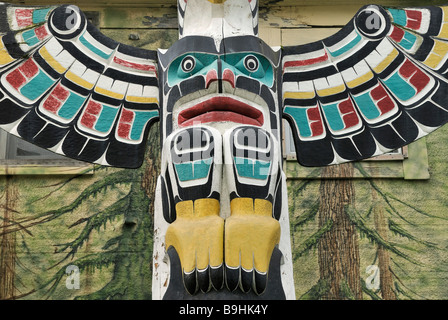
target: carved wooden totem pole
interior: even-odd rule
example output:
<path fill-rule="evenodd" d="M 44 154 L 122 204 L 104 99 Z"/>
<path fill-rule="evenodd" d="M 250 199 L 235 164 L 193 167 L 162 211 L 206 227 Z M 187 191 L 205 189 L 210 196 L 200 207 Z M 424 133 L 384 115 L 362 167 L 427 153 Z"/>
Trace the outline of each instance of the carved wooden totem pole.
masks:
<path fill-rule="evenodd" d="M 162 173 L 160 184 L 161 208 L 168 223 L 163 248 L 168 249 L 171 281 L 164 297 L 181 298 L 193 295 L 209 298 L 285 298 L 281 278 L 280 263 L 282 253 L 278 246 L 280 242 L 280 225 L 283 197 L 286 188 L 281 169 L 281 113 L 278 101 L 278 69 L 281 55 L 258 38 L 258 1 L 233 1 L 178 1 L 180 40 L 166 51 L 159 51 L 159 79 L 163 96 L 161 126 L 163 138 Z"/>
<path fill-rule="evenodd" d="M 25 7 L 8 4 L 0 4 L 0 127 L 32 143 L 71 158 L 115 167 L 136 168 L 142 164 L 149 127 L 158 120 L 160 124 L 162 151 L 162 170 L 157 187 L 155 218 L 154 279 L 154 297 L 168 299 L 294 299 L 285 178 L 282 169 L 281 145 L 282 117 L 291 124 L 299 163 L 308 166 L 325 166 L 372 157 L 403 146 L 433 131 L 448 121 L 448 79 L 448 7 L 428 7 L 393 9 L 371 5 L 363 7 L 343 29 L 333 36 L 311 44 L 273 49 L 258 38 L 258 2 L 254 0 L 178 0 L 180 39 L 169 49 L 156 52 L 126 46 L 104 36 L 88 22 L 83 14 L 75 6 Z"/>

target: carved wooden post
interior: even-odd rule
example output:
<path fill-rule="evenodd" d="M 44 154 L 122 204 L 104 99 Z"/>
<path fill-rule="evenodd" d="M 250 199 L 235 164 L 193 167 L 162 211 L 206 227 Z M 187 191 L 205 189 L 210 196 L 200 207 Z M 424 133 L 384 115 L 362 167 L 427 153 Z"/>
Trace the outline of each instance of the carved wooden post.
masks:
<path fill-rule="evenodd" d="M 162 139 L 163 143 L 162 168 L 158 191 L 165 222 L 159 220 L 156 224 L 156 234 L 165 235 L 165 242 L 160 238 L 155 247 L 157 266 L 156 283 L 166 283 L 160 277 L 164 262 L 160 257 L 167 251 L 170 260 L 165 272 L 169 271 L 168 287 L 154 289 L 164 291 L 164 299 L 207 299 L 220 298 L 281 299 L 293 297 L 288 220 L 283 191 L 286 187 L 281 162 L 281 116 L 280 105 L 278 101 L 278 69 L 281 55 L 258 38 L 258 1 L 205 1 L 178 1 L 180 40 L 167 50 L 159 51 L 159 75 L 162 86 Z M 283 288 L 286 282 L 283 278 L 290 278 L 286 283 L 288 295 Z"/>

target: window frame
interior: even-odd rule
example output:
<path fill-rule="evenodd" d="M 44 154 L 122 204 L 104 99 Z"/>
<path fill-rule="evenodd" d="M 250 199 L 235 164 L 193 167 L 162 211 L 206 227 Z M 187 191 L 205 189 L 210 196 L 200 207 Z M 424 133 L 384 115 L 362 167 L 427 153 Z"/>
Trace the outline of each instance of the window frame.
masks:
<path fill-rule="evenodd" d="M 352 178 L 356 179 L 363 178 L 367 179 L 372 178 L 402 179 L 407 180 L 426 180 L 430 179 L 428 156 L 426 142 L 426 138 L 424 137 L 402 148 L 400 154 L 394 153 L 386 154 L 356 162 L 354 166 L 354 174 Z M 299 164 L 295 155 L 291 151 L 289 145 L 294 142 L 289 125 L 285 119 L 283 119 L 283 139 L 282 143 L 283 149 L 284 169 L 287 179 L 323 179 L 322 174 L 323 167 L 304 167 Z"/>
<path fill-rule="evenodd" d="M 39 147 L 33 145 L 1 129 L 0 130 L 0 175 L 70 175 L 93 174 L 95 168 L 93 164 L 68 158 Z M 25 157 L 19 158 L 9 158 L 7 154 L 21 146 L 31 146 L 31 150 L 34 152 L 42 152 L 41 154 L 27 158 Z"/>

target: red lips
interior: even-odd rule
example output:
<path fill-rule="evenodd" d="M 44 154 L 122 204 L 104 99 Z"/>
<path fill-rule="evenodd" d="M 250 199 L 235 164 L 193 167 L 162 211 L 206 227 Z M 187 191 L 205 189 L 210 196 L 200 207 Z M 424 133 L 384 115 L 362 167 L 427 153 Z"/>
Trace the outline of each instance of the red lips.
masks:
<path fill-rule="evenodd" d="M 262 112 L 255 108 L 250 106 L 247 104 L 229 97 L 222 97 L 218 96 L 207 100 L 180 112 L 178 118 L 178 123 L 180 127 L 185 127 L 200 123 L 219 122 L 233 122 L 243 124 L 258 126 L 263 126 L 264 120 Z"/>

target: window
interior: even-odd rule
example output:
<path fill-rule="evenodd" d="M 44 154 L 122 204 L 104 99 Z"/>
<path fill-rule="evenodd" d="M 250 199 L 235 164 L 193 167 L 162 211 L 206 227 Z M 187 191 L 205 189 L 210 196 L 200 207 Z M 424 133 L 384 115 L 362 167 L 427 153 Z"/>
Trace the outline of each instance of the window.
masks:
<path fill-rule="evenodd" d="M 392 151 L 386 154 L 356 162 L 354 178 L 395 178 L 411 180 L 422 180 L 429 179 L 428 161 L 426 145 L 426 140 L 423 138 L 412 143 L 408 146 Z M 292 132 L 288 122 L 284 121 L 283 149 L 285 162 L 284 165 L 286 175 L 288 179 L 321 179 L 321 168 L 310 168 L 304 167 L 297 163 L 297 160 Z"/>
<path fill-rule="evenodd" d="M 61 160 L 65 158 L 61 156 L 47 150 L 38 147 L 21 139 L 2 130 L 0 133 L 0 158 L 3 160 L 20 160 L 59 159 Z"/>
<path fill-rule="evenodd" d="M 292 132 L 288 122 L 284 120 L 284 157 L 289 160 L 297 160 L 296 153 Z M 389 152 L 388 153 L 371 158 L 363 160 L 364 161 L 376 161 L 399 160 L 403 160 L 408 158 L 408 146 L 403 147 Z"/>
<path fill-rule="evenodd" d="M 70 159 L 34 145 L 19 138 L 0 129 L 0 175 L 11 174 L 80 174 L 93 173 L 93 165 L 85 162 Z"/>

